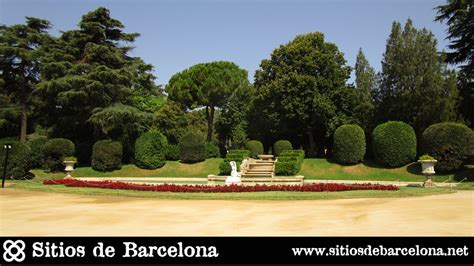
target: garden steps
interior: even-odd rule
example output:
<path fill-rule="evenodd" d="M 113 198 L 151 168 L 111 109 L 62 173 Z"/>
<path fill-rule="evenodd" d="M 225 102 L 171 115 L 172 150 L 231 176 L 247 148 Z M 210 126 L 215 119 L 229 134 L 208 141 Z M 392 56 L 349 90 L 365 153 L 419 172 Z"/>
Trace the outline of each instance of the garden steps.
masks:
<path fill-rule="evenodd" d="M 248 159 L 244 161 L 244 162 L 241 166 L 241 179 L 256 178 L 272 178 L 274 177 L 275 165 L 275 161 L 270 159 Z"/>

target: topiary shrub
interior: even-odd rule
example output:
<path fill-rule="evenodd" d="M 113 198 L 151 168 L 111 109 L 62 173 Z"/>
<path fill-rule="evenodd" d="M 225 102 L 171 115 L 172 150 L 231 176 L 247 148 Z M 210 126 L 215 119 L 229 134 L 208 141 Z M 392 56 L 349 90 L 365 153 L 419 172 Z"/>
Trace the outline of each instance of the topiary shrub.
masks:
<path fill-rule="evenodd" d="M 61 138 L 54 138 L 46 142 L 43 147 L 44 163 L 44 167 L 50 171 L 54 172 L 57 171 L 63 171 L 64 169 L 63 161 L 65 157 L 73 156 L 75 152 L 75 146 L 73 142 L 67 139 Z"/>
<path fill-rule="evenodd" d="M 165 153 L 166 160 L 174 161 L 178 161 L 179 159 L 179 150 L 178 145 L 172 144 L 168 144 L 167 148 L 166 149 L 166 155 Z"/>
<path fill-rule="evenodd" d="M 235 161 L 237 165 L 237 171 L 240 171 L 240 165 L 242 162 L 244 158 L 249 158 L 250 156 L 250 151 L 248 150 L 229 150 L 225 157 L 223 162 L 220 163 L 219 167 L 220 175 L 229 175 L 231 172 L 231 168 L 230 163 L 231 161 Z"/>
<path fill-rule="evenodd" d="M 416 155 L 417 142 L 415 133 L 412 127 L 404 122 L 394 121 L 390 121 L 379 125 L 373 130 L 373 150 L 376 160 L 384 166 L 393 167 L 399 167 L 407 164 L 415 159 Z"/>
<path fill-rule="evenodd" d="M 122 168 L 122 153 L 123 151 L 122 146 L 119 142 L 110 140 L 100 140 L 95 143 L 93 147 L 92 154 L 91 165 L 93 169 L 102 172 L 117 170 Z"/>
<path fill-rule="evenodd" d="M 260 141 L 256 140 L 251 140 L 246 143 L 245 148 L 251 152 L 251 156 L 252 158 L 256 158 L 259 156 L 257 155 L 262 155 L 264 152 L 263 144 Z"/>
<path fill-rule="evenodd" d="M 365 155 L 366 149 L 366 143 L 364 130 L 360 126 L 356 125 L 343 125 L 336 129 L 334 136 L 334 140 L 333 155 L 335 161 L 341 164 L 356 164 L 363 161 Z"/>
<path fill-rule="evenodd" d="M 203 161 L 207 158 L 207 146 L 206 141 L 203 135 L 198 132 L 189 132 L 182 136 L 178 146 L 179 148 L 179 157 L 181 161 L 187 163 L 191 163 Z"/>
<path fill-rule="evenodd" d="M 287 140 L 279 140 L 275 142 L 273 146 L 273 154 L 277 157 L 279 156 L 282 151 L 287 150 L 292 150 L 293 148 L 291 142 Z"/>
<path fill-rule="evenodd" d="M 31 167 L 34 168 L 42 168 L 44 164 L 44 162 L 43 147 L 48 140 L 46 137 L 40 137 L 32 139 L 26 141 L 26 145 L 30 148 L 31 152 L 30 153 Z"/>
<path fill-rule="evenodd" d="M 422 135 L 422 153 L 431 155 L 438 161 L 435 165 L 435 170 L 441 172 L 451 172 L 458 169 L 474 155 L 474 134 L 473 130 L 463 124 L 459 123 L 445 122 L 447 123 L 440 123 L 432 125 L 425 130 Z"/>
<path fill-rule="evenodd" d="M 218 145 L 214 143 L 210 142 L 206 144 L 207 152 L 207 158 L 218 158 L 220 157 L 220 153 Z"/>
<path fill-rule="evenodd" d="M 4 168 L 4 159 L 6 155 L 6 150 L 3 146 L 8 144 L 11 145 L 11 149 L 9 151 L 9 157 L 6 172 L 6 177 L 10 179 L 29 179 L 35 176 L 28 174 L 32 164 L 31 159 L 31 151 L 29 147 L 25 144 L 16 141 L 0 140 L 0 156 L 1 160 L 0 165 L 0 173 L 3 174 Z"/>
<path fill-rule="evenodd" d="M 278 176 L 285 176 L 296 175 L 300 171 L 305 155 L 304 150 L 284 150 L 277 159 L 275 166 L 275 174 Z"/>
<path fill-rule="evenodd" d="M 168 145 L 167 140 L 165 136 L 159 132 L 152 131 L 143 134 L 136 140 L 135 145 L 135 163 L 138 167 L 146 169 L 154 169 L 162 167 L 166 162 L 165 154 Z"/>

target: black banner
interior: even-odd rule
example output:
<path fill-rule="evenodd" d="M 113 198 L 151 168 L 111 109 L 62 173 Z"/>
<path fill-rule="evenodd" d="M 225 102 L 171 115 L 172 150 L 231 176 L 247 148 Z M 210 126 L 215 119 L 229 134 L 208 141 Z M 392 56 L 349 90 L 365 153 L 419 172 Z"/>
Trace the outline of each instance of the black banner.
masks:
<path fill-rule="evenodd" d="M 349 264 L 353 263 L 366 264 L 473 264 L 472 237 L 1 237 L 1 264 L 165 264 Z"/>

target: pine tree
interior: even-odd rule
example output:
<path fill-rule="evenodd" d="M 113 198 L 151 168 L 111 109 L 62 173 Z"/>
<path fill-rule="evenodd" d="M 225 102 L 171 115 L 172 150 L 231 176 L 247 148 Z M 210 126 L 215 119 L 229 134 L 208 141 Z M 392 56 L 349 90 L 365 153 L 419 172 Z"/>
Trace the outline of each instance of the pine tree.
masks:
<path fill-rule="evenodd" d="M 376 75 L 375 70 L 371 67 L 364 54 L 360 47 L 357 57 L 355 67 L 355 83 L 357 91 L 358 98 L 358 102 L 357 109 L 355 113 L 360 125 L 366 129 L 370 129 L 370 125 L 372 118 L 374 110 L 373 95 L 375 93 L 376 79 Z"/>

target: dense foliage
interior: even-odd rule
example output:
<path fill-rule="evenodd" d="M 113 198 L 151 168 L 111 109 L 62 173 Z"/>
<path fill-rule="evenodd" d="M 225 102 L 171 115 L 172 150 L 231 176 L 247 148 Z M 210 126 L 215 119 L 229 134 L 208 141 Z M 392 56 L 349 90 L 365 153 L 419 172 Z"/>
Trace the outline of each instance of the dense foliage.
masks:
<path fill-rule="evenodd" d="M 246 143 L 245 148 L 250 151 L 251 154 L 249 155 L 253 158 L 257 158 L 258 155 L 260 155 L 264 154 L 264 149 L 263 145 L 260 141 L 256 140 L 251 140 Z"/>
<path fill-rule="evenodd" d="M 92 160 L 91 165 L 93 169 L 102 172 L 117 170 L 121 169 L 122 165 L 122 146 L 119 142 L 110 140 L 100 140 L 94 144 L 92 154 Z"/>
<path fill-rule="evenodd" d="M 154 169 L 162 167 L 166 162 L 165 156 L 168 143 L 164 135 L 160 133 L 155 131 L 151 131 L 143 134 L 136 140 L 135 145 L 135 163 L 138 167 L 146 169 Z"/>
<path fill-rule="evenodd" d="M 26 142 L 26 146 L 27 144 L 31 150 L 30 156 L 31 164 L 32 168 L 42 168 L 44 165 L 44 160 L 43 147 L 48 140 L 46 137 L 37 137 L 39 138 L 30 139 Z"/>
<path fill-rule="evenodd" d="M 290 141 L 286 140 L 279 140 L 275 142 L 273 146 L 273 153 L 277 158 L 283 151 L 288 150 L 292 150 L 293 148 L 293 147 Z"/>
<path fill-rule="evenodd" d="M 306 153 L 302 150 L 284 150 L 277 159 L 275 166 L 275 174 L 278 175 L 287 176 L 296 175 L 300 170 Z"/>
<path fill-rule="evenodd" d="M 181 139 L 179 143 L 179 157 L 182 162 L 189 163 L 193 163 L 203 161 L 208 157 L 207 145 L 205 137 L 201 133 L 197 132 L 192 132 L 192 131 L 185 134 Z"/>
<path fill-rule="evenodd" d="M 219 167 L 220 175 L 230 175 L 232 170 L 230 164 L 231 161 L 235 161 L 237 165 L 237 171 L 240 171 L 240 166 L 243 160 L 250 157 L 251 153 L 249 150 L 229 150 L 225 157 L 223 162 L 220 163 Z"/>
<path fill-rule="evenodd" d="M 60 171 L 64 170 L 63 162 L 65 157 L 73 156 L 75 152 L 75 146 L 73 142 L 67 139 L 61 138 L 54 138 L 49 140 L 45 143 L 43 147 L 44 165 L 45 169 L 52 171 Z"/>
<path fill-rule="evenodd" d="M 168 144 L 166 148 L 166 152 L 165 156 L 166 160 L 174 161 L 178 161 L 179 159 L 179 148 L 177 144 Z"/>
<path fill-rule="evenodd" d="M 450 172 L 459 169 L 465 162 L 474 163 L 473 158 L 474 160 L 474 134 L 473 130 L 463 124 L 457 123 L 440 123 L 429 126 L 423 133 L 422 138 L 422 152 L 432 156 L 438 161 L 435 166 L 435 170 L 441 172 Z"/>
<path fill-rule="evenodd" d="M 343 125 L 336 130 L 334 134 L 334 151 L 333 155 L 336 162 L 343 164 L 356 164 L 363 161 L 365 155 L 366 149 L 366 143 L 364 130 L 360 126 L 356 125 Z"/>
<path fill-rule="evenodd" d="M 4 149 L 4 145 L 11 144 L 11 148 L 9 152 L 9 158 L 7 167 L 6 172 L 6 178 L 15 179 L 28 179 L 33 176 L 28 173 L 32 165 L 30 156 L 31 152 L 30 148 L 26 145 L 17 141 L 0 140 L 0 157 L 2 160 L 0 166 L 0 173 L 4 174 L 3 173 L 4 169 L 4 164 L 3 160 L 6 155 L 6 149 Z"/>
<path fill-rule="evenodd" d="M 415 133 L 412 127 L 405 123 L 397 121 L 390 121 L 379 125 L 373 130 L 373 149 L 375 157 L 380 164 L 389 167 L 399 167 L 411 162 L 415 159 L 417 152 L 417 141 Z"/>

